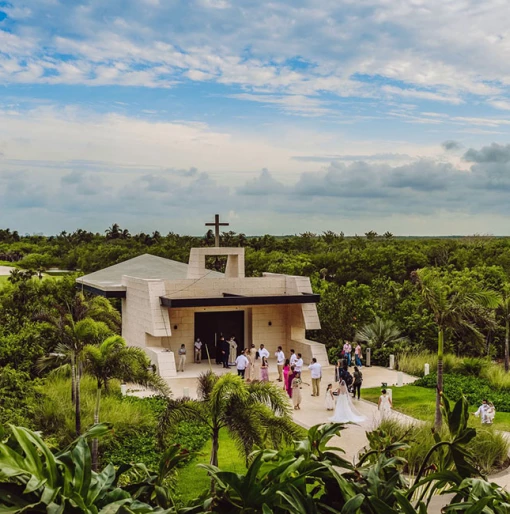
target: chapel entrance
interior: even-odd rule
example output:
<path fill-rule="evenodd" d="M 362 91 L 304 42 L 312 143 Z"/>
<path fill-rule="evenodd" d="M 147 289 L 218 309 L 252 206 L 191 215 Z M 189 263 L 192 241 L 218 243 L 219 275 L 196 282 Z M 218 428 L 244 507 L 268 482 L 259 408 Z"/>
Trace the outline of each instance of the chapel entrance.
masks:
<path fill-rule="evenodd" d="M 207 346 L 211 360 L 216 359 L 216 348 L 222 334 L 227 341 L 234 334 L 238 345 L 237 350 L 237 356 L 244 347 L 244 311 L 237 311 L 205 312 L 195 312 L 195 339 L 200 338 L 203 344 L 202 351 L 202 358 L 207 360 L 207 352 L 204 346 Z"/>

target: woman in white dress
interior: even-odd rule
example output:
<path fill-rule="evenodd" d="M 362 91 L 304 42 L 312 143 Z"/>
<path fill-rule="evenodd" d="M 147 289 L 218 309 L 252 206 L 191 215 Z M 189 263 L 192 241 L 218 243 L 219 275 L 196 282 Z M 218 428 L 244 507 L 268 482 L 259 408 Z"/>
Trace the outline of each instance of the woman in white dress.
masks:
<path fill-rule="evenodd" d="M 382 393 L 379 398 L 378 405 L 378 409 L 380 413 L 381 420 L 387 419 L 390 415 L 392 407 L 392 402 L 387 393 L 386 389 L 382 389 Z"/>
<path fill-rule="evenodd" d="M 343 423 L 350 422 L 362 422 L 366 420 L 366 418 L 358 413 L 352 404 L 352 400 L 346 384 L 344 380 L 340 381 L 334 416 L 328 419 L 331 422 Z"/>

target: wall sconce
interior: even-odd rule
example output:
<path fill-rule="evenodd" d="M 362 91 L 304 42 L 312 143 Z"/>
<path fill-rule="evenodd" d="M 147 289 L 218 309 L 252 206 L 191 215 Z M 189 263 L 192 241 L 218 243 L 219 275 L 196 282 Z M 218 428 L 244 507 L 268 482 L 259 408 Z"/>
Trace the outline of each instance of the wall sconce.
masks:
<path fill-rule="evenodd" d="M 174 325 L 173 328 L 175 330 L 179 329 L 178 328 L 178 325 Z"/>
<path fill-rule="evenodd" d="M 272 326 L 272 322 L 270 321 L 268 321 L 268 326 Z"/>

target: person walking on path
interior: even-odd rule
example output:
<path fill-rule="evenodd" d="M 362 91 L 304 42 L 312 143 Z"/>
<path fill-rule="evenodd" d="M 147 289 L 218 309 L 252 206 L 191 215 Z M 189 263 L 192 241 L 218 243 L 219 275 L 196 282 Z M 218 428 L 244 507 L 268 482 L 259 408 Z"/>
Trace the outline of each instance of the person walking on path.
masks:
<path fill-rule="evenodd" d="M 292 393 L 292 398 L 295 411 L 296 410 L 300 410 L 300 404 L 302 400 L 302 396 L 301 389 L 302 388 L 301 373 L 297 372 L 291 383 Z"/>
<path fill-rule="evenodd" d="M 201 364 L 202 344 L 200 338 L 197 338 L 197 339 L 194 344 L 194 349 L 195 363 Z"/>
<path fill-rule="evenodd" d="M 353 380 L 353 398 L 356 398 L 356 393 L 357 395 L 357 399 L 360 400 L 360 392 L 363 379 L 362 373 L 361 372 L 357 366 L 354 367 Z"/>
<path fill-rule="evenodd" d="M 295 363 L 295 368 L 296 372 L 301 373 L 302 371 L 303 364 L 304 364 L 301 353 L 298 353 L 297 356 L 297 360 Z"/>
<path fill-rule="evenodd" d="M 392 401 L 387 394 L 386 389 L 382 389 L 381 394 L 379 398 L 378 405 L 378 409 L 381 416 L 381 420 L 388 418 L 391 412 L 392 406 Z"/>
<path fill-rule="evenodd" d="M 260 371 L 261 381 L 266 382 L 270 381 L 269 380 L 269 375 L 268 362 L 267 358 L 263 355 L 262 359 Z"/>
<path fill-rule="evenodd" d="M 356 366 L 360 367 L 361 369 L 362 365 L 362 348 L 359 342 L 358 342 L 356 347 L 355 350 L 355 362 Z"/>
<path fill-rule="evenodd" d="M 333 393 L 333 388 L 331 382 L 327 387 L 325 400 L 325 404 L 326 410 L 330 411 L 334 410 L 335 406 L 335 397 Z"/>
<path fill-rule="evenodd" d="M 283 368 L 285 361 L 285 355 L 283 351 L 281 346 L 278 346 L 278 348 L 275 354 L 277 361 L 278 377 L 278 381 L 281 382 L 283 381 Z"/>
<path fill-rule="evenodd" d="M 244 379 L 245 377 L 245 371 L 246 369 L 249 365 L 250 364 L 248 359 L 244 353 L 242 353 L 236 358 L 235 363 L 237 369 L 238 375 L 239 376 Z"/>
<path fill-rule="evenodd" d="M 290 370 L 287 381 L 287 388 L 286 388 L 289 398 L 292 398 L 292 382 L 296 375 L 295 367 L 294 366 L 290 366 Z"/>
<path fill-rule="evenodd" d="M 308 367 L 311 373 L 312 387 L 312 392 L 311 396 L 320 396 L 320 383 L 322 375 L 321 365 L 318 363 L 316 358 L 312 358 L 312 363 Z"/>
<path fill-rule="evenodd" d="M 290 371 L 290 363 L 289 359 L 286 359 L 283 368 L 283 388 L 286 392 L 288 388 L 288 379 Z"/>
<path fill-rule="evenodd" d="M 181 346 L 178 351 L 179 359 L 178 371 L 180 371 L 184 372 L 184 369 L 186 361 L 186 349 L 184 344 L 181 344 Z"/>
<path fill-rule="evenodd" d="M 346 341 L 343 347 L 343 351 L 344 359 L 346 359 L 347 363 L 347 366 L 351 367 L 351 357 L 352 347 L 348 340 Z"/>

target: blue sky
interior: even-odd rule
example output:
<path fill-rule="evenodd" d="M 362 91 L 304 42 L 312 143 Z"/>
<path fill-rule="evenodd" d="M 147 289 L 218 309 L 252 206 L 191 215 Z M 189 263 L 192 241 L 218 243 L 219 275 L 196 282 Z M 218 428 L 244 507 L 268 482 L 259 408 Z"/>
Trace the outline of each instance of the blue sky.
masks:
<path fill-rule="evenodd" d="M 53 233 L 80 227 L 99 231 L 116 222 L 133 231 L 173 231 L 197 234 L 206 231 L 202 224 L 217 212 L 228 218 L 234 231 L 252 234 L 333 230 L 353 234 L 372 230 L 402 234 L 508 234 L 510 175 L 510 34 L 507 25 L 510 5 L 498 1 L 380 0 L 276 0 L 269 2 L 246 0 L 178 0 L 98 1 L 20 0 L 0 3 L 0 189 L 3 225 L 24 232 Z"/>

